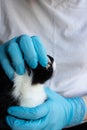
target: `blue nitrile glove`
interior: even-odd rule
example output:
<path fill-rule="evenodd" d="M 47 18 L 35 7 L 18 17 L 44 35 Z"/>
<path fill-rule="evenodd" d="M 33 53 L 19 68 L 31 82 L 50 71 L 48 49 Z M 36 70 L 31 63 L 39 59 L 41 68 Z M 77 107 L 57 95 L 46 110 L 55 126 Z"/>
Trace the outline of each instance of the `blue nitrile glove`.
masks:
<path fill-rule="evenodd" d="M 75 98 L 64 98 L 64 97 L 57 94 L 48 88 L 45 88 L 46 93 L 48 97 L 48 100 L 44 103 L 43 104 L 33 108 L 19 107 L 11 107 L 8 109 L 8 113 L 10 114 L 6 119 L 8 124 L 12 129 L 13 130 L 60 130 L 65 127 L 67 126 L 79 124 L 83 119 L 86 111 L 86 107 L 84 102 L 82 98 L 79 97 Z"/>
<path fill-rule="evenodd" d="M 15 70 L 19 75 L 24 74 L 25 70 L 24 62 L 23 58 L 24 58 L 30 67 L 35 68 L 37 66 L 38 62 L 39 60 L 39 62 L 42 66 L 46 66 L 48 61 L 46 52 L 44 47 L 40 39 L 38 38 L 40 37 L 34 36 L 30 37 L 27 35 L 22 35 L 18 37 L 16 37 L 10 40 L 4 44 L 0 45 L 0 63 L 2 66 L 5 72 L 10 79 L 13 79 L 14 71 Z M 10 61 L 9 59 L 10 56 Z"/>

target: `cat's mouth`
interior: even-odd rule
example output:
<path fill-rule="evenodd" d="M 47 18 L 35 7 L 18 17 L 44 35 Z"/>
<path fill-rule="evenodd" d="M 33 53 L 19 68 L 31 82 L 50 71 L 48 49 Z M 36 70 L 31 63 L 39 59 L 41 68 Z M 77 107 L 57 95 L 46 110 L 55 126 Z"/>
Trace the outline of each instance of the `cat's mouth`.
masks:
<path fill-rule="evenodd" d="M 56 67 L 55 61 L 54 60 L 51 56 L 47 55 L 48 57 L 48 63 L 46 67 L 41 66 L 38 62 L 38 66 L 34 69 L 30 68 L 26 63 L 26 69 L 28 73 L 29 78 L 31 75 L 32 79 L 32 84 L 38 84 L 38 83 L 42 84 L 53 76 L 54 71 Z"/>

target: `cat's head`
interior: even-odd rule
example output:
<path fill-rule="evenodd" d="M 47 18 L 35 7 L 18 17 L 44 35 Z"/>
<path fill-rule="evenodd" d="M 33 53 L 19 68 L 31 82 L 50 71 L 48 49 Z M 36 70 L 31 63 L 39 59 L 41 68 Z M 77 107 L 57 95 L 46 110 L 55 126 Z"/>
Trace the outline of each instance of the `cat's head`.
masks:
<path fill-rule="evenodd" d="M 43 84 L 44 83 L 51 78 L 54 72 L 55 68 L 55 62 L 53 58 L 54 57 L 52 57 L 48 55 L 47 54 L 48 58 L 48 63 L 46 67 L 41 66 L 38 62 L 38 64 L 37 68 L 33 69 L 32 68 L 30 73 L 30 71 L 28 68 L 29 74 L 30 76 L 31 71 L 32 73 L 32 84 L 37 84 L 38 83 Z"/>

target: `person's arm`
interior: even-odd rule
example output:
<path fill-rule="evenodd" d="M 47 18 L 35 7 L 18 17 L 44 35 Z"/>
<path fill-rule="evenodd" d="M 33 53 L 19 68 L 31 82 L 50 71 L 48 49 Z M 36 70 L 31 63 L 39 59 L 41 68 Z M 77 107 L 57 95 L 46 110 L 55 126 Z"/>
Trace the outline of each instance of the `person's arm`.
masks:
<path fill-rule="evenodd" d="M 43 102 L 43 104 L 33 108 L 19 107 L 15 106 L 8 109 L 8 114 L 9 112 L 10 116 L 7 116 L 7 122 L 10 127 L 15 130 L 19 129 L 26 130 L 24 129 L 39 130 L 56 130 L 60 130 L 64 128 L 73 126 L 77 125 L 81 123 L 85 120 L 87 119 L 87 105 L 86 107 L 87 100 L 83 97 L 66 98 L 56 93 L 50 89 L 49 88 L 45 88 L 45 92 L 46 92 L 48 98 L 44 104 Z"/>

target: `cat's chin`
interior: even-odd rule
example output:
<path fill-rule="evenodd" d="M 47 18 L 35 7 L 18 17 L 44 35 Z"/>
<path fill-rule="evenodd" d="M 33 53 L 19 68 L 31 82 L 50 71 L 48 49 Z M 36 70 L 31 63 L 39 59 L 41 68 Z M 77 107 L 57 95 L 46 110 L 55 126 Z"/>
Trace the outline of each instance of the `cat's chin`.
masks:
<path fill-rule="evenodd" d="M 26 107 L 34 107 L 43 103 L 46 99 L 47 98 L 46 93 L 45 93 L 43 84 L 38 84 L 40 83 L 33 85 L 32 84 L 32 74 L 30 77 L 27 72 L 27 70 L 25 74 L 20 76 L 21 75 L 15 74 L 14 83 L 12 95 L 14 99 L 18 101 L 19 104 L 18 105 Z"/>
<path fill-rule="evenodd" d="M 24 96 L 20 97 L 20 106 L 28 107 L 32 108 L 30 107 L 35 107 L 43 103 L 44 103 L 47 98 L 46 93 L 45 94 L 43 86 L 37 85 L 37 86 L 30 90 L 30 91 L 29 95 Z"/>

